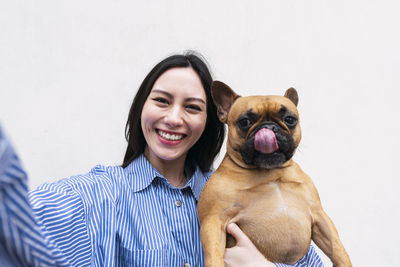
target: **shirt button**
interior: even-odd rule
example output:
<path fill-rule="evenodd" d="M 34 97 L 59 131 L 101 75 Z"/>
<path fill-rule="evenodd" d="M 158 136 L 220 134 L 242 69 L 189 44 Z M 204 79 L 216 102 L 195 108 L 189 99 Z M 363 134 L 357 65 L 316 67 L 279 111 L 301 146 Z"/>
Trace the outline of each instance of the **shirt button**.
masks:
<path fill-rule="evenodd" d="M 175 204 L 176 207 L 181 207 L 182 205 L 182 201 L 180 200 L 176 200 L 174 204 Z M 183 265 L 186 267 L 190 267 L 190 265 L 185 266 L 187 265 Z"/>
<path fill-rule="evenodd" d="M 188 263 L 186 263 L 182 266 L 186 267 L 190 267 L 192 266 Z"/>

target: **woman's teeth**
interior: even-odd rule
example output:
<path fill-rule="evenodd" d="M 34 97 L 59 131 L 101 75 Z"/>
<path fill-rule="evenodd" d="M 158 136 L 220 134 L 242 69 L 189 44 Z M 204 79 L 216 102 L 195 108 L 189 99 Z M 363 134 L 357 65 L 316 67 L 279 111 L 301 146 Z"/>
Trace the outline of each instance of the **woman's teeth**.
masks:
<path fill-rule="evenodd" d="M 181 139 L 185 136 L 178 134 L 171 134 L 164 132 L 160 130 L 158 130 L 158 134 L 165 139 L 173 141 L 176 141 Z"/>

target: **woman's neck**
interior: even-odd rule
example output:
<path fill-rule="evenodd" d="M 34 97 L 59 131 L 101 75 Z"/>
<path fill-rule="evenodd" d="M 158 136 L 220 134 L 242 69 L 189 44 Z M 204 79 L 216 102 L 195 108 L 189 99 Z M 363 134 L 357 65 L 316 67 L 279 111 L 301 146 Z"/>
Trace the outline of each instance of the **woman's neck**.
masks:
<path fill-rule="evenodd" d="M 150 153 L 148 148 L 146 147 L 144 154 L 147 159 L 157 171 L 165 177 L 172 186 L 179 188 L 183 187 L 187 183 L 187 178 L 185 175 L 184 170 L 186 155 L 174 160 L 165 160 L 158 157 L 152 153 Z"/>

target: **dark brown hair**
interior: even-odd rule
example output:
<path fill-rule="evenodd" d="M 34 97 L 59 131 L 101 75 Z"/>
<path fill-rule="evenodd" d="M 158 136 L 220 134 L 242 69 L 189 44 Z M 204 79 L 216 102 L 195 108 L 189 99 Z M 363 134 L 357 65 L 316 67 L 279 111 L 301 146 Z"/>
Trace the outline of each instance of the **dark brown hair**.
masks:
<path fill-rule="evenodd" d="M 213 161 L 218 154 L 223 143 L 225 131 L 223 123 L 220 122 L 217 116 L 217 110 L 215 104 L 213 103 L 210 90 L 211 90 L 212 77 L 205 61 L 196 53 L 191 51 L 181 55 L 173 55 L 166 58 L 156 65 L 145 78 L 138 90 L 130 109 L 126 125 L 125 132 L 126 139 L 128 143 L 122 167 L 126 167 L 135 159 L 145 151 L 146 143 L 141 126 L 141 115 L 144 104 L 148 97 L 156 80 L 166 71 L 172 68 L 179 67 L 191 67 L 198 75 L 202 83 L 207 99 L 207 119 L 204 131 L 199 139 L 193 147 L 188 152 L 185 165 L 191 169 L 196 163 L 204 173 L 211 170 Z"/>

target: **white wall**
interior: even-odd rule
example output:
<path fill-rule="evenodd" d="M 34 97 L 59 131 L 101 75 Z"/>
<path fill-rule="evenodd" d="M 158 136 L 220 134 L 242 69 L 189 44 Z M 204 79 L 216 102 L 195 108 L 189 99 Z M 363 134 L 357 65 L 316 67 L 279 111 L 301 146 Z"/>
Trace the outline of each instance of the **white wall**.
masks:
<path fill-rule="evenodd" d="M 297 87 L 300 97 L 299 107 L 302 118 L 303 140 L 295 158 L 313 179 L 319 190 L 324 207 L 335 223 L 355 266 L 399 266 L 397 256 L 400 250 L 400 214 L 398 160 L 400 123 L 397 105 L 399 94 L 400 37 L 398 33 L 400 22 L 398 1 L 372 0 L 334 1 L 317 0 L 243 1 L 188 1 L 180 0 L 138 1 L 116 0 L 112 1 L 40 0 L 33 1 L 3 0 L 0 4 L 0 121 L 12 137 L 30 175 L 30 187 L 71 175 L 86 172 L 96 164 L 112 165 L 121 163 L 125 151 L 124 128 L 131 100 L 141 81 L 155 63 L 172 53 L 192 49 L 200 51 L 208 60 L 216 78 L 230 84 L 239 94 L 283 94 L 288 87 Z"/>

